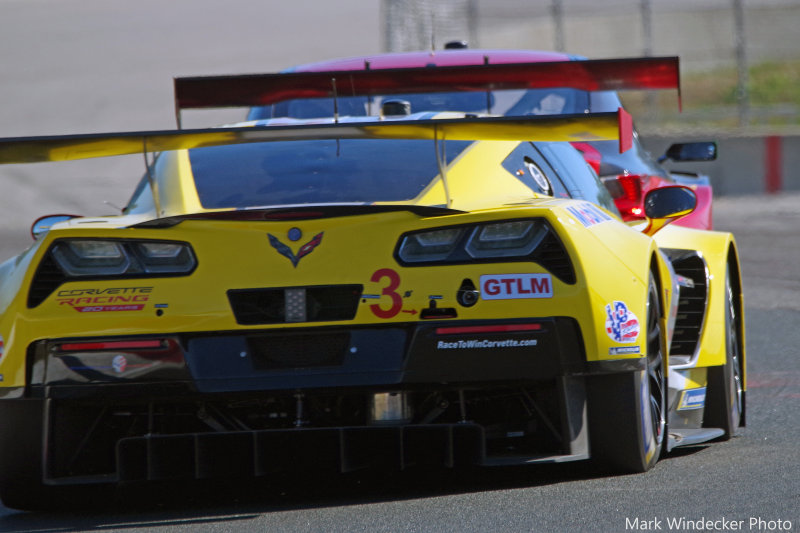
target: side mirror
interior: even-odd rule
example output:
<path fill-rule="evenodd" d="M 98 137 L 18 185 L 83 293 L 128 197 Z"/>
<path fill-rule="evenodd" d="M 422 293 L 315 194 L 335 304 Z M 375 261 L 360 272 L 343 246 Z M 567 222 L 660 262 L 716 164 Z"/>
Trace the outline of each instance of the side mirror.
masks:
<path fill-rule="evenodd" d="M 711 161 L 717 159 L 717 146 L 715 142 L 692 142 L 690 143 L 680 143 L 671 145 L 663 156 L 659 157 L 659 163 L 668 160 L 679 162 L 702 161 Z"/>
<path fill-rule="evenodd" d="M 693 212 L 697 203 L 697 196 L 692 189 L 682 186 L 671 186 L 649 190 L 644 199 L 644 211 L 649 223 L 643 233 L 651 236 L 670 223 Z"/>
<path fill-rule="evenodd" d="M 59 215 L 46 215 L 41 217 L 34 221 L 31 228 L 31 234 L 34 240 L 37 240 L 39 237 L 48 232 L 51 227 L 55 224 L 80 217 L 77 215 L 57 214 Z"/>

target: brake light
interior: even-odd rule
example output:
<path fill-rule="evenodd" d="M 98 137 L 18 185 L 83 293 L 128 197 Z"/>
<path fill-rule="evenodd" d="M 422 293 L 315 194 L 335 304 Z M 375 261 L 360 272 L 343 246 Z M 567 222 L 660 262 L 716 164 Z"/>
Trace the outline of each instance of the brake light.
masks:
<path fill-rule="evenodd" d="M 436 334 L 440 335 L 449 334 L 493 333 L 501 333 L 525 331 L 538 331 L 542 329 L 542 325 L 537 323 L 531 324 L 515 324 L 495 325 L 473 326 L 449 327 L 436 328 Z"/>
<path fill-rule="evenodd" d="M 136 341 L 118 341 L 98 342 L 64 343 L 59 346 L 60 351 L 67 352 L 110 350 L 124 350 L 147 349 L 156 349 L 164 347 L 164 341 L 160 340 L 140 340 Z"/>
<path fill-rule="evenodd" d="M 609 177 L 604 177 L 602 180 L 614 200 L 616 205 L 622 216 L 623 220 L 640 219 L 644 217 L 642 204 L 643 200 L 643 191 L 647 185 L 648 177 L 636 174 L 626 174 Z"/>
<path fill-rule="evenodd" d="M 621 186 L 623 191 L 623 198 L 628 201 L 640 203 L 642 198 L 641 176 L 637 175 L 621 175 L 617 177 L 617 179 Z"/>

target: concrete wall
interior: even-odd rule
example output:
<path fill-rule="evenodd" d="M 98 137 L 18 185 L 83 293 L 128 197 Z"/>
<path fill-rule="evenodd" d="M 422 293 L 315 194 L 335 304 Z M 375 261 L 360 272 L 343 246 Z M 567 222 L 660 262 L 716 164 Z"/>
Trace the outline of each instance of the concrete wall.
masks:
<path fill-rule="evenodd" d="M 678 163 L 668 162 L 665 166 L 671 169 L 704 173 L 710 177 L 714 190 L 715 196 L 761 194 L 767 192 L 800 191 L 800 135 L 774 137 L 771 142 L 767 136 L 750 136 L 714 138 L 713 136 L 689 135 L 680 138 L 667 136 L 642 135 L 642 143 L 656 157 L 664 153 L 669 145 L 676 142 L 716 140 L 718 145 L 718 159 L 712 162 L 688 163 Z M 776 143 L 772 149 L 768 149 L 768 142 Z"/>

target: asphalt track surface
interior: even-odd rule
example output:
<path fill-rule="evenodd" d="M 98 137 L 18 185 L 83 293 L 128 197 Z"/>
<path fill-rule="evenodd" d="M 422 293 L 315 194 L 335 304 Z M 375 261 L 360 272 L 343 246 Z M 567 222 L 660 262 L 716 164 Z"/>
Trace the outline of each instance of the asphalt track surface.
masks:
<path fill-rule="evenodd" d="M 182 486 L 120 491 L 108 502 L 99 501 L 77 511 L 48 514 L 22 513 L 0 507 L 0 531 L 72 532 L 93 531 L 225 532 L 229 531 L 344 532 L 399 532 L 634 531 L 635 521 L 665 531 L 761 531 L 798 531 L 800 526 L 800 419 L 800 367 L 797 348 L 800 342 L 800 250 L 800 196 L 718 199 L 715 208 L 716 228 L 735 232 L 743 263 L 746 304 L 748 363 L 747 426 L 732 440 L 676 450 L 645 475 L 605 476 L 580 463 L 534 467 L 348 476 L 311 475 L 256 485 L 217 484 L 191 488 Z M 680 527 L 669 521 L 688 520 Z"/>
<path fill-rule="evenodd" d="M 731 441 L 679 450 L 662 460 L 649 474 L 605 477 L 578 463 L 544 467 L 346 477 L 311 475 L 264 485 L 214 484 L 193 489 L 179 486 L 123 491 L 73 512 L 46 514 L 24 513 L 0 507 L 0 531 L 72 532 L 101 531 L 225 532 L 230 531 L 421 531 L 619 531 L 648 530 L 800 531 L 800 266 L 800 195 L 718 199 L 715 205 L 715 227 L 736 234 L 743 263 L 746 304 L 748 360 L 748 425 Z M 171 76 L 273 71 L 291 64 L 330 57 L 379 51 L 377 3 L 352 0 L 279 2 L 183 0 L 92 1 L 0 0 L 0 137 L 105 131 L 172 128 Z M 114 211 L 102 201 L 122 205 L 141 172 L 141 157 L 118 163 L 13 166 L 0 169 L 0 261 L 27 245 L 26 231 L 35 216 L 54 212 L 101 213 Z"/>

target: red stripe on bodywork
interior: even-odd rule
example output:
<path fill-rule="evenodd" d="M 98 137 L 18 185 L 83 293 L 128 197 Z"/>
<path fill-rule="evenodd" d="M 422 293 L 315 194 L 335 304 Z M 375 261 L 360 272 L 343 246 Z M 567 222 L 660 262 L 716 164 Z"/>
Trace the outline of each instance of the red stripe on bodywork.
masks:
<path fill-rule="evenodd" d="M 542 329 L 541 324 L 516 324 L 512 325 L 497 325 L 475 326 L 449 327 L 436 328 L 436 334 L 459 334 L 482 333 L 499 333 L 523 331 L 537 331 Z"/>

